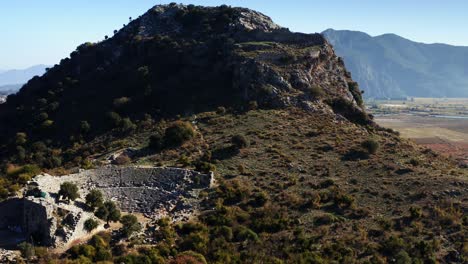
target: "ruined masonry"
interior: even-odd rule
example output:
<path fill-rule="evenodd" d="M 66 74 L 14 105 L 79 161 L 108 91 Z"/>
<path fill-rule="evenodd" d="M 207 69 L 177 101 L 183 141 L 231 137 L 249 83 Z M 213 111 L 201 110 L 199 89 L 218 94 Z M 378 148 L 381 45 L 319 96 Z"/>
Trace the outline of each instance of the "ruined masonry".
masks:
<path fill-rule="evenodd" d="M 203 189 L 208 188 L 213 185 L 213 174 L 203 174 L 190 170 L 175 168 L 147 167 L 125 167 L 107 166 L 92 170 L 81 171 L 75 174 L 57 177 L 46 174 L 36 176 L 30 184 L 40 191 L 40 195 L 10 199 L 0 204 L 0 247 L 11 247 L 22 241 L 34 239 L 35 243 L 58 247 L 66 247 L 69 243 L 86 235 L 83 226 L 85 221 L 90 218 L 94 218 L 93 214 L 84 210 L 84 198 L 91 189 L 100 189 L 107 200 L 115 201 L 122 211 L 130 213 L 140 213 L 151 219 L 157 219 L 164 216 L 169 216 L 176 221 L 186 219 L 199 208 L 198 192 Z M 78 187 L 81 198 L 73 203 L 68 204 L 60 200 L 57 194 L 63 182 L 74 182 Z"/>

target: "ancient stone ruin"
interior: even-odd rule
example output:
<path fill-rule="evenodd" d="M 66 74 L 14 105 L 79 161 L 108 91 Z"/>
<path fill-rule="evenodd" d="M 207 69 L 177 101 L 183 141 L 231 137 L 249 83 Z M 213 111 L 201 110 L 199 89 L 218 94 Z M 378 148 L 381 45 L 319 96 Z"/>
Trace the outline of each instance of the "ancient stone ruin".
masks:
<path fill-rule="evenodd" d="M 157 219 L 164 216 L 168 216 L 175 220 L 185 220 L 196 211 L 199 206 L 198 194 L 200 190 L 210 187 L 213 183 L 213 174 L 203 174 L 190 170 L 175 168 L 143 167 L 125 167 L 107 166 L 96 169 L 83 171 L 78 173 L 57 177 L 45 174 L 36 176 L 30 184 L 29 190 L 25 190 L 25 197 L 10 199 L 0 204 L 0 246 L 5 248 L 14 246 L 23 241 L 33 241 L 37 244 L 66 248 L 73 241 L 88 234 L 84 230 L 84 222 L 90 218 L 95 218 L 93 213 L 85 211 L 84 198 L 91 189 L 98 189 L 102 191 L 106 199 L 115 201 L 122 211 L 130 213 L 140 213 L 150 219 Z M 81 198 L 70 204 L 60 200 L 58 196 L 60 185 L 64 182 L 73 182 L 78 186 Z M 103 228 L 102 222 L 98 230 Z M 36 192 L 31 192 L 32 187 Z"/>

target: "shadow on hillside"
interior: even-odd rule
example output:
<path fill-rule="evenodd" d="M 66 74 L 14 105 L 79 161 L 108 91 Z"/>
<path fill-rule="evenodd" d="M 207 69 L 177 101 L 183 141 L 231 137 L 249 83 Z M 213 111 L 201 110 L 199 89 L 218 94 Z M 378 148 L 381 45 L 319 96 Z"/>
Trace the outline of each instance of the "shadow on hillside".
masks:
<path fill-rule="evenodd" d="M 212 159 L 223 160 L 231 158 L 239 154 L 239 150 L 234 146 L 227 146 L 229 147 L 225 147 L 217 149 L 212 152 Z"/>

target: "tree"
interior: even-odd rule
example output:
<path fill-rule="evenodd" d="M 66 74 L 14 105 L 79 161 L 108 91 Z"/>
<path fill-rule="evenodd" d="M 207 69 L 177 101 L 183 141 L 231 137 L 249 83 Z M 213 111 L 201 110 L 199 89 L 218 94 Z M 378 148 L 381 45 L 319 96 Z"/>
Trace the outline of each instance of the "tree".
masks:
<path fill-rule="evenodd" d="M 98 217 L 106 221 L 108 226 L 111 221 L 115 222 L 120 220 L 120 215 L 121 215 L 120 211 L 117 207 L 114 202 L 110 201 L 106 201 L 103 205 L 98 208 L 95 214 Z"/>
<path fill-rule="evenodd" d="M 97 228 L 99 226 L 99 222 L 91 218 L 87 219 L 84 223 L 84 229 L 88 232 L 90 232 Z"/>
<path fill-rule="evenodd" d="M 78 192 L 78 188 L 76 185 L 76 184 L 69 182 L 65 182 L 60 185 L 59 196 L 63 196 L 63 198 L 68 200 L 69 201 L 73 201 L 80 197 L 79 193 Z"/>
<path fill-rule="evenodd" d="M 123 226 L 122 225 L 121 231 L 124 236 L 128 238 L 129 237 L 136 232 L 140 231 L 142 227 L 141 228 L 141 224 L 138 221 L 137 217 L 134 215 L 129 214 L 122 217 L 120 221 L 121 222 Z"/>
<path fill-rule="evenodd" d="M 87 194 L 85 198 L 86 202 L 86 206 L 87 204 L 93 211 L 97 208 L 103 205 L 103 201 L 104 201 L 102 192 L 96 189 L 93 189 Z"/>

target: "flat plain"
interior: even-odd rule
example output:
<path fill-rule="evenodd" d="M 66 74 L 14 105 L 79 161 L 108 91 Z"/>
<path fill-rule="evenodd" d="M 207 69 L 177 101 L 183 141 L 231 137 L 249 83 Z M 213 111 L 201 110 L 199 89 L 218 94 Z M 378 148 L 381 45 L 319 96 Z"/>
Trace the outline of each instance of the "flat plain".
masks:
<path fill-rule="evenodd" d="M 402 136 L 413 140 L 417 143 L 432 149 L 442 154 L 455 158 L 463 165 L 468 165 L 468 98 L 414 98 L 406 101 L 402 100 L 388 100 L 368 101 L 369 111 L 375 115 L 375 121 L 380 125 L 384 127 L 391 128 L 401 133 Z"/>

